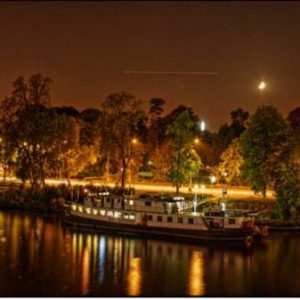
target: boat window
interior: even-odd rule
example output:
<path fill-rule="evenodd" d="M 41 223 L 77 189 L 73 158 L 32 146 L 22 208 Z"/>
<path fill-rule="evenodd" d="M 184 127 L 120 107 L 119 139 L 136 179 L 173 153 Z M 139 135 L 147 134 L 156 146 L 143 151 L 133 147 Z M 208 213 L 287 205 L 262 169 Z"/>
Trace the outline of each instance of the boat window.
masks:
<path fill-rule="evenodd" d="M 113 216 L 113 212 L 111 211 L 107 211 L 107 216 Z"/>
<path fill-rule="evenodd" d="M 229 220 L 229 224 L 235 224 L 235 219 L 231 218 Z"/>
<path fill-rule="evenodd" d="M 135 214 L 131 213 L 129 217 L 130 220 L 135 220 Z"/>
<path fill-rule="evenodd" d="M 153 220 L 153 216 L 152 215 L 148 215 L 148 220 L 151 221 Z"/>
<path fill-rule="evenodd" d="M 183 223 L 183 218 L 182 217 L 178 217 L 178 223 Z"/>
<path fill-rule="evenodd" d="M 169 223 L 173 222 L 173 218 L 171 217 L 167 217 L 167 222 L 171 222 Z"/>
<path fill-rule="evenodd" d="M 162 222 L 162 216 L 157 216 L 157 220 L 158 222 Z"/>
<path fill-rule="evenodd" d="M 151 206 L 151 202 L 149 201 L 145 201 L 145 206 Z"/>
<path fill-rule="evenodd" d="M 194 223 L 194 219 L 193 218 L 189 218 L 188 221 L 189 224 L 193 224 Z"/>
<path fill-rule="evenodd" d="M 129 214 L 128 213 L 124 213 L 124 219 L 128 219 L 129 218 Z"/>
<path fill-rule="evenodd" d="M 120 218 L 122 214 L 120 213 L 122 212 L 114 212 L 114 217 L 116 218 Z"/>

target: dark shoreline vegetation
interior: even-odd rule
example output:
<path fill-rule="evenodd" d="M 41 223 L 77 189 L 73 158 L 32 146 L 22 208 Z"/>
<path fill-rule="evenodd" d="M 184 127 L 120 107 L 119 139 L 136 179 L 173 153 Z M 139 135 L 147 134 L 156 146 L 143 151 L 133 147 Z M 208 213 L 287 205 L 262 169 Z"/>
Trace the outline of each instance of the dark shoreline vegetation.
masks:
<path fill-rule="evenodd" d="M 13 82 L 11 94 L 5 97 L 0 104 L 0 162 L 3 180 L 8 176 L 16 176 L 23 184 L 18 191 L 8 191 L 2 202 L 15 207 L 30 207 L 37 210 L 59 210 L 64 197 L 71 198 L 69 194 L 65 195 L 67 188 L 59 189 L 45 186 L 45 178 L 63 178 L 70 182 L 70 178 L 96 177 L 106 182 L 111 182 L 123 189 L 131 183 L 143 180 L 155 184 L 155 182 L 173 184 L 175 193 L 180 193 L 180 187 L 188 185 L 192 192 L 194 185 L 210 184 L 231 185 L 246 185 L 261 196 L 262 202 L 267 203 L 267 190 L 272 190 L 276 199 L 272 214 L 272 218 L 298 224 L 300 219 L 300 106 L 294 109 L 286 116 L 282 116 L 273 106 L 261 105 L 251 114 L 240 107 L 230 112 L 230 122 L 221 125 L 217 133 L 203 127 L 203 118 L 195 113 L 193 109 L 181 104 L 166 114 L 164 98 L 154 97 L 147 101 L 148 107 L 141 100 L 126 92 L 111 93 L 100 103 L 98 108 L 87 108 L 81 111 L 73 107 L 52 107 L 50 93 L 52 82 L 50 78 L 36 73 L 27 80 L 20 76 Z M 22 197 L 27 200 L 22 204 L 15 202 L 14 198 Z M 262 206 L 261 210 L 267 210 Z"/>

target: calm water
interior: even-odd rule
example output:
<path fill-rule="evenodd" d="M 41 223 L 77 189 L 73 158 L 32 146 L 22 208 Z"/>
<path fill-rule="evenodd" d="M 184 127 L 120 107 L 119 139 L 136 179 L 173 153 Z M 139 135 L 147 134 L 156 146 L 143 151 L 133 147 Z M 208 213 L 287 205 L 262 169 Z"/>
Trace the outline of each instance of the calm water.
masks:
<path fill-rule="evenodd" d="M 47 295 L 52 296 L 57 295 L 66 296 L 87 295 L 94 296 L 141 295 L 165 296 L 212 295 L 222 296 L 231 295 L 300 295 L 300 235 L 277 234 L 270 237 L 266 244 L 249 251 L 235 249 L 192 245 L 188 244 L 96 234 L 76 233 L 64 229 L 57 218 L 43 218 L 32 215 L 13 212 L 0 212 L 0 296 L 22 295 L 39 296 Z"/>

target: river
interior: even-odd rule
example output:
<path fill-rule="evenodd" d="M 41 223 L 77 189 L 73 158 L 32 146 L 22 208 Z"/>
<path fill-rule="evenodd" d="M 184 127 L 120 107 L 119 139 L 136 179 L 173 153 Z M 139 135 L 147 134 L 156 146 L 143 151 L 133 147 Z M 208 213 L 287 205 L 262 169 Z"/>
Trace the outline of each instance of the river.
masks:
<path fill-rule="evenodd" d="M 58 217 L 44 217 L 16 212 L 0 211 L 0 296 L 147 296 L 300 296 L 300 234 L 272 234 L 265 243 L 248 250 L 211 246 L 201 246 L 189 244 L 138 238 L 121 237 L 114 235 L 73 232 L 64 228 Z"/>

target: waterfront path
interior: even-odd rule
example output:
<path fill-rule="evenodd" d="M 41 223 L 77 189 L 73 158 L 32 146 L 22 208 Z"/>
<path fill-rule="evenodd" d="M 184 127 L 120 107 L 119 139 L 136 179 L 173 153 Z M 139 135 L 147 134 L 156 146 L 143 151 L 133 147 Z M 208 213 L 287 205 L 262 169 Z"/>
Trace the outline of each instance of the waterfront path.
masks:
<path fill-rule="evenodd" d="M 222 197 L 222 189 L 226 187 L 227 191 L 226 198 L 235 199 L 241 199 L 262 200 L 261 195 L 255 195 L 253 191 L 248 187 L 241 186 L 237 187 L 236 186 L 214 185 L 206 185 L 204 189 L 199 186 L 198 191 L 198 195 L 212 195 L 216 197 Z M 175 188 L 171 184 L 153 183 L 135 183 L 130 186 L 134 188 L 138 191 L 145 192 L 152 192 L 175 193 Z M 92 184 L 96 186 L 99 185 L 105 185 L 113 187 L 116 186 L 114 182 L 107 183 L 107 182 L 96 179 L 83 180 L 77 179 L 71 179 L 70 182 L 73 185 L 87 185 Z M 50 185 L 68 184 L 67 179 L 47 179 L 46 183 Z M 190 191 L 187 185 L 180 188 L 180 193 L 185 194 L 195 194 L 194 190 Z M 269 200 L 273 200 L 274 196 L 272 191 L 267 191 L 267 197 Z M 11 177 L 6 179 L 9 181 L 18 182 L 17 178 Z"/>

